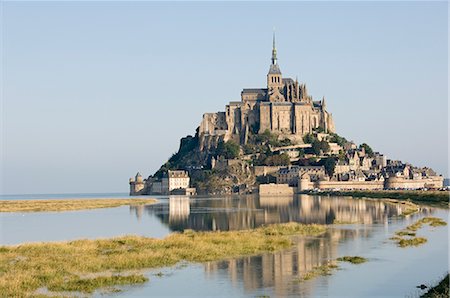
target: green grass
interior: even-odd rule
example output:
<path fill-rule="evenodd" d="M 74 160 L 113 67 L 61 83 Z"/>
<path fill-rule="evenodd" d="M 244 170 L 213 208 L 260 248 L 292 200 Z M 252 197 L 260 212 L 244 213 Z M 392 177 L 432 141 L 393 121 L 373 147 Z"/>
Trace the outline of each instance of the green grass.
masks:
<path fill-rule="evenodd" d="M 414 237 L 417 235 L 415 234 L 417 233 L 408 231 L 403 230 L 395 232 L 396 235 L 401 237 L 405 236 Z"/>
<path fill-rule="evenodd" d="M 439 284 L 429 289 L 426 293 L 421 296 L 421 298 L 446 298 L 450 297 L 449 284 L 449 275 L 447 272 L 447 274 L 439 283 Z"/>
<path fill-rule="evenodd" d="M 336 263 L 332 262 L 329 262 L 325 264 L 320 266 L 317 266 L 312 269 L 304 274 L 300 277 L 299 281 L 305 281 L 310 280 L 319 276 L 324 276 L 331 275 L 333 271 L 339 267 Z"/>
<path fill-rule="evenodd" d="M 427 242 L 427 239 L 422 237 L 414 237 L 410 238 L 406 238 L 400 239 L 398 241 L 398 245 L 403 248 L 406 247 L 415 246 L 419 246 Z"/>
<path fill-rule="evenodd" d="M 409 191 L 405 190 L 369 190 L 367 191 L 323 191 L 319 194 L 326 194 L 336 196 L 348 196 L 357 197 L 378 198 L 383 199 L 388 198 L 402 200 L 410 200 L 418 203 L 449 208 L 449 203 L 450 191 L 429 191 L 413 190 Z M 308 191 L 303 192 L 308 193 L 314 194 L 315 193 Z"/>
<path fill-rule="evenodd" d="M 427 242 L 427 239 L 423 237 L 417 237 L 415 233 L 425 225 L 429 225 L 433 227 L 444 226 L 448 224 L 445 221 L 439 218 L 433 217 L 425 217 L 418 220 L 414 223 L 406 227 L 405 229 L 395 232 L 395 236 L 390 239 L 398 243 L 397 244 L 398 246 L 403 248 L 408 247 L 415 246 L 419 246 Z"/>
<path fill-rule="evenodd" d="M 326 232 L 326 227 L 319 225 L 305 225 L 294 223 L 288 223 L 262 227 L 252 230 L 220 232 L 195 232 L 189 229 L 183 233 L 174 233 L 163 239 L 158 239 L 134 236 L 125 236 L 111 239 L 81 240 L 66 242 L 34 243 L 11 246 L 0 246 L 0 294 L 6 297 L 35 295 L 37 289 L 46 289 L 52 292 L 72 292 L 91 293 L 97 289 L 119 285 L 144 283 L 147 279 L 139 270 L 171 266 L 181 261 L 194 262 L 205 262 L 275 251 L 291 247 L 293 243 L 291 239 L 292 235 L 318 235 Z"/>
<path fill-rule="evenodd" d="M 345 257 L 340 257 L 336 260 L 338 261 L 351 262 L 349 263 L 356 264 L 361 264 L 367 262 L 367 259 L 359 256 L 343 256 Z"/>
<path fill-rule="evenodd" d="M 58 211 L 64 211 L 81 210 L 103 208 L 110 208 L 125 205 L 143 205 L 155 203 L 156 199 L 67 199 L 63 200 L 0 200 L 0 212 L 35 212 Z"/>

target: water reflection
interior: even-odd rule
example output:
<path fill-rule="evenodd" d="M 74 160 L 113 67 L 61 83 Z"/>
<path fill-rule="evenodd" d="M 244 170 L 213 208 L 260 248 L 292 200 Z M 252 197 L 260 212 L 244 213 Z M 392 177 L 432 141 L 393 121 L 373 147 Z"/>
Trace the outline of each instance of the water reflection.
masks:
<path fill-rule="evenodd" d="M 320 237 L 308 238 L 300 237 L 295 239 L 296 244 L 293 249 L 276 252 L 274 253 L 217 262 L 212 262 L 205 264 L 205 273 L 207 277 L 213 276 L 217 274 L 227 276 L 232 284 L 242 283 L 246 292 L 254 292 L 260 289 L 271 288 L 275 296 L 284 296 L 297 295 L 310 297 L 312 293 L 313 283 L 302 283 L 298 282 L 298 278 L 312 269 L 317 266 L 323 265 L 327 260 L 336 259 L 338 256 L 338 248 L 339 242 L 343 240 L 348 241 L 363 236 L 368 237 L 368 230 L 361 231 L 355 230 L 333 229 Z"/>
<path fill-rule="evenodd" d="M 277 197 L 240 196 L 215 199 L 190 198 L 180 196 L 172 197 L 160 204 L 141 207 L 130 207 L 134 208 L 145 208 L 145 211 L 151 215 L 155 215 L 173 231 L 181 231 L 185 229 L 202 230 L 229 230 L 250 229 L 265 224 L 281 223 L 293 221 L 308 224 L 312 223 L 323 224 L 331 224 L 335 222 L 368 224 L 377 223 L 387 223 L 388 218 L 400 215 L 404 207 L 400 204 L 394 204 L 379 200 L 369 200 L 340 197 L 327 197 L 303 195 Z M 422 211 L 427 212 L 429 208 L 423 207 Z"/>

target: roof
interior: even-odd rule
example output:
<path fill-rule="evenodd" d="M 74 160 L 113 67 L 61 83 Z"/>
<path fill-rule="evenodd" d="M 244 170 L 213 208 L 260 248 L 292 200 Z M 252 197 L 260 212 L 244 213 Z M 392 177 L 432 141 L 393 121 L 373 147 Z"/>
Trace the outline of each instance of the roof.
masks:
<path fill-rule="evenodd" d="M 267 91 L 267 89 L 259 88 L 247 88 L 243 89 L 242 93 L 250 93 L 265 94 Z"/>
<path fill-rule="evenodd" d="M 286 83 L 290 84 L 294 84 L 294 80 L 291 78 L 284 78 L 283 77 L 282 82 L 286 84 Z"/>
<path fill-rule="evenodd" d="M 272 64 L 270 65 L 269 74 L 281 74 L 280 68 L 279 68 L 278 64 Z"/>
<path fill-rule="evenodd" d="M 188 173 L 186 171 L 180 170 L 169 170 L 168 173 L 169 178 L 189 178 Z"/>

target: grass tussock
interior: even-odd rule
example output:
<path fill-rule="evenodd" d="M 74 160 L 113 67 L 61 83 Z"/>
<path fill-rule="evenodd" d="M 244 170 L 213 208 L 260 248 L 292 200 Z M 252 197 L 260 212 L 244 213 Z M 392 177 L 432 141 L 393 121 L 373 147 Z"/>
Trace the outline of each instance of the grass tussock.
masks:
<path fill-rule="evenodd" d="M 406 247 L 415 246 L 419 246 L 427 242 L 427 239 L 422 237 L 414 237 L 410 238 L 403 238 L 399 240 L 398 241 L 398 245 L 403 248 Z"/>
<path fill-rule="evenodd" d="M 345 257 L 341 257 L 337 258 L 337 261 L 341 261 L 348 262 L 354 264 L 361 264 L 367 262 L 367 259 L 359 256 L 343 256 Z"/>
<path fill-rule="evenodd" d="M 66 200 L 6 200 L 0 201 L 0 212 L 34 212 L 57 211 L 62 211 L 81 210 L 116 207 L 124 205 L 143 205 L 155 203 L 156 199 L 68 199 Z"/>
<path fill-rule="evenodd" d="M 406 227 L 405 229 L 395 232 L 395 236 L 390 239 L 396 241 L 398 246 L 403 248 L 408 247 L 415 246 L 419 246 L 427 242 L 427 239 L 423 237 L 416 237 L 416 233 L 419 229 L 423 228 L 424 225 L 428 225 L 433 227 L 444 226 L 448 224 L 445 221 L 439 218 L 433 217 L 425 217 Z"/>
<path fill-rule="evenodd" d="M 309 271 L 304 274 L 300 277 L 299 281 L 306 281 L 320 276 L 324 276 L 331 275 L 333 271 L 339 267 L 335 262 L 331 261 L 323 265 L 314 267 Z"/>
<path fill-rule="evenodd" d="M 435 286 L 429 289 L 426 293 L 421 296 L 421 298 L 446 298 L 450 297 L 449 284 L 450 283 L 449 279 L 449 275 L 447 272 L 447 275 Z"/>
<path fill-rule="evenodd" d="M 144 275 L 135 271 L 174 265 L 180 261 L 195 262 L 204 262 L 274 251 L 290 247 L 292 244 L 291 235 L 318 235 L 326 232 L 326 227 L 318 225 L 305 225 L 293 223 L 261 227 L 253 230 L 218 232 L 195 232 L 189 229 L 183 233 L 174 233 L 163 239 L 158 239 L 134 236 L 127 236 L 109 239 L 89 240 L 80 240 L 67 242 L 47 243 L 33 243 L 14 246 L 0 246 L 0 293 L 6 297 L 34 295 L 36 290 L 43 288 L 53 292 L 75 292 L 91 293 L 97 289 L 118 285 L 142 283 L 148 280 Z"/>

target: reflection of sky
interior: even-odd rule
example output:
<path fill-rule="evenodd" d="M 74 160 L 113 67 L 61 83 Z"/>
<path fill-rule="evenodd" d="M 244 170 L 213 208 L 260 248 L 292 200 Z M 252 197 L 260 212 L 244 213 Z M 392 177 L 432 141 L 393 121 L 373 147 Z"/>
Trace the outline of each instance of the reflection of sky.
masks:
<path fill-rule="evenodd" d="M 103 238 L 112 237 L 130 234 L 157 237 L 163 237 L 169 233 L 168 227 L 162 224 L 159 219 L 155 216 L 148 215 L 139 217 L 139 209 L 133 209 L 127 205 L 122 207 L 102 209 L 62 212 L 11 213 L 0 213 L 0 244 L 15 244 L 25 242 L 69 240 L 87 238 Z"/>
<path fill-rule="evenodd" d="M 118 296 L 125 296 L 208 296 L 253 297 L 263 295 L 274 297 L 392 297 L 418 296 L 419 291 L 415 286 L 425 283 L 436 281 L 448 270 L 448 227 L 426 228 L 419 230 L 418 234 L 427 238 L 429 243 L 413 248 L 399 248 L 389 238 L 398 230 L 415 221 L 419 216 L 405 220 L 391 220 L 389 224 L 385 223 L 368 225 L 336 226 L 320 237 L 299 237 L 294 240 L 296 244 L 293 248 L 273 253 L 209 263 L 201 265 L 190 265 L 184 268 L 166 268 L 161 271 L 167 276 L 160 278 L 150 276 L 150 282 L 140 287 L 129 287 Z M 339 263 L 341 269 L 333 271 L 332 275 L 318 278 L 299 283 L 297 279 L 313 267 L 344 255 L 356 255 L 368 258 L 368 262 L 360 265 L 354 265 L 347 263 Z M 448 210 L 439 210 L 433 215 L 447 219 Z"/>

